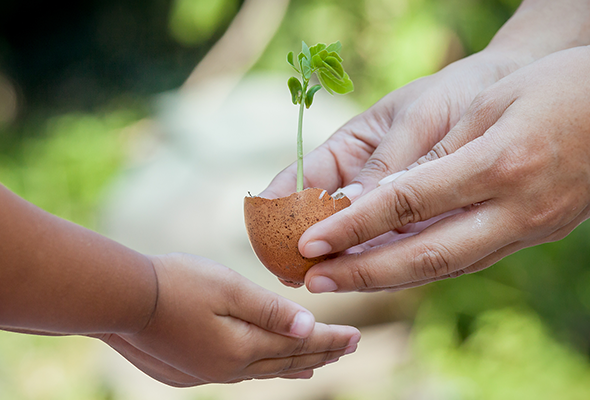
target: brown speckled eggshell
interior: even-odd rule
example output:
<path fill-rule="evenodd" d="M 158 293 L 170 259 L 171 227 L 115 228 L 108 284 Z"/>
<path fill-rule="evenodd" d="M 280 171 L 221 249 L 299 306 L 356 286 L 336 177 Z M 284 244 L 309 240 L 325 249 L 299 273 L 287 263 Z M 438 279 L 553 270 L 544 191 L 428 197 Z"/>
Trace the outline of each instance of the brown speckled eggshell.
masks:
<path fill-rule="evenodd" d="M 317 188 L 309 188 L 286 197 L 275 199 L 269 199 L 258 197 L 246 197 L 244 203 L 244 212 L 246 227 L 251 245 L 262 264 L 274 274 L 285 281 L 297 284 L 303 283 L 305 274 L 311 266 L 326 259 L 327 257 L 306 258 L 301 255 L 298 249 L 298 241 L 307 228 L 320 221 L 349 206 L 352 202 L 346 197 L 336 199 L 329 195 L 325 190 Z"/>

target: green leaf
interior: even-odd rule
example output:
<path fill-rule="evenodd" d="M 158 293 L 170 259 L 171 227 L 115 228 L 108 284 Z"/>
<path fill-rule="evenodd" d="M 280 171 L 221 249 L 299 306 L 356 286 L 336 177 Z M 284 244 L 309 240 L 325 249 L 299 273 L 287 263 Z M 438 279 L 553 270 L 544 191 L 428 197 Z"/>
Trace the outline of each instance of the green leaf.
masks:
<path fill-rule="evenodd" d="M 339 54 L 342 48 L 342 45 L 340 41 L 336 41 L 328 46 L 327 49 L 328 52 L 335 52 L 338 54 Z"/>
<path fill-rule="evenodd" d="M 326 45 L 323 43 L 318 43 L 310 48 L 310 53 L 312 57 L 312 59 L 314 55 L 326 49 Z"/>
<path fill-rule="evenodd" d="M 300 65 L 302 64 L 302 60 L 305 59 L 305 56 L 302 52 L 298 54 L 298 60 Z"/>
<path fill-rule="evenodd" d="M 337 93 L 340 94 L 345 94 L 353 91 L 354 89 L 353 83 L 346 72 L 341 79 L 336 78 L 333 74 L 328 72 L 324 69 L 318 70 L 318 77 L 322 86 L 331 94 Z"/>
<path fill-rule="evenodd" d="M 305 80 L 309 80 L 311 78 L 312 70 L 311 66 L 310 61 L 308 58 L 304 57 L 301 60 L 301 64 L 302 74 Z"/>
<path fill-rule="evenodd" d="M 300 67 L 300 72 L 304 77 L 304 79 L 309 79 L 311 75 L 311 68 L 310 63 L 302 52 L 298 54 L 298 59 Z M 309 70 L 307 73 L 307 78 L 306 75 L 306 69 L 309 68 Z M 304 61 L 308 61 L 305 63 L 307 68 L 304 67 Z"/>
<path fill-rule="evenodd" d="M 321 58 L 323 61 L 329 54 L 327 50 L 323 50 L 318 53 L 318 54 Z"/>
<path fill-rule="evenodd" d="M 292 101 L 294 105 L 301 103 L 302 97 L 302 85 L 300 81 L 295 77 L 291 77 L 288 81 L 288 86 L 292 97 Z"/>
<path fill-rule="evenodd" d="M 320 85 L 315 85 L 309 89 L 306 94 L 305 99 L 305 104 L 306 108 L 308 108 L 312 105 L 314 96 L 316 92 L 320 90 L 323 87 Z"/>
<path fill-rule="evenodd" d="M 318 69 L 324 67 L 324 62 L 320 56 L 320 55 L 317 54 L 313 56 L 311 66 L 314 69 Z"/>
<path fill-rule="evenodd" d="M 342 57 L 337 53 L 335 52 L 331 52 L 327 55 L 330 57 L 336 58 L 341 64 L 343 61 Z"/>
<path fill-rule="evenodd" d="M 288 53 L 287 57 L 287 61 L 298 73 L 302 73 L 301 72 L 298 66 L 297 67 L 294 61 L 294 54 L 292 51 Z"/>
<path fill-rule="evenodd" d="M 342 79 L 344 75 L 344 71 L 342 66 L 336 58 L 332 57 L 328 57 L 324 60 L 320 59 L 320 55 L 314 55 L 313 60 L 312 67 L 317 70 L 321 70 L 323 69 L 325 73 L 329 73 L 333 75 L 335 79 Z"/>
<path fill-rule="evenodd" d="M 344 76 L 344 70 L 341 64 L 336 58 L 332 57 L 326 57 L 325 61 L 324 59 L 324 64 L 330 66 L 335 73 L 336 71 L 336 73 L 340 79 Z"/>
<path fill-rule="evenodd" d="M 302 40 L 302 50 L 297 56 L 297 61 L 293 52 L 289 52 L 287 59 L 288 63 L 298 72 L 302 75 L 302 82 L 293 77 L 289 81 L 289 86 L 292 93 L 293 102 L 300 105 L 303 100 L 308 108 L 311 106 L 315 94 L 321 86 L 326 89 L 330 94 L 338 93 L 343 94 L 353 91 L 354 87 L 352 82 L 342 66 L 343 59 L 339 54 L 342 48 L 340 41 L 337 41 L 327 46 L 322 42 L 310 47 Z M 321 85 L 316 85 L 305 93 L 303 91 L 303 86 L 307 87 L 313 73 L 316 73 Z"/>
<path fill-rule="evenodd" d="M 327 76 L 329 75 L 324 73 L 318 72 L 317 75 L 321 85 L 329 94 L 334 95 L 334 90 L 332 90 L 331 85 L 328 81 Z"/>
<path fill-rule="evenodd" d="M 312 58 L 310 50 L 307 44 L 303 41 L 302 42 L 302 52 L 304 55 L 308 60 L 309 61 L 311 61 Z"/>

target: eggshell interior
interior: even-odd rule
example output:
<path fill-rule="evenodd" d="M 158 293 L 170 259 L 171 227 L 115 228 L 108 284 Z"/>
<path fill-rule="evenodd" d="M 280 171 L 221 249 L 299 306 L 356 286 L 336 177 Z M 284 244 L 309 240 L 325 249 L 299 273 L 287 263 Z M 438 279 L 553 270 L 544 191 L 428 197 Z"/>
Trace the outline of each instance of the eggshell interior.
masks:
<path fill-rule="evenodd" d="M 246 227 L 251 245 L 262 264 L 274 274 L 285 281 L 297 284 L 303 283 L 306 272 L 316 263 L 323 261 L 328 257 L 304 258 L 298 250 L 298 241 L 302 234 L 312 225 L 351 205 L 350 200 L 344 196 L 337 199 L 329 195 L 325 190 L 317 188 L 309 188 L 286 197 L 274 199 L 268 199 L 260 197 L 246 197 L 244 203 L 244 214 Z"/>

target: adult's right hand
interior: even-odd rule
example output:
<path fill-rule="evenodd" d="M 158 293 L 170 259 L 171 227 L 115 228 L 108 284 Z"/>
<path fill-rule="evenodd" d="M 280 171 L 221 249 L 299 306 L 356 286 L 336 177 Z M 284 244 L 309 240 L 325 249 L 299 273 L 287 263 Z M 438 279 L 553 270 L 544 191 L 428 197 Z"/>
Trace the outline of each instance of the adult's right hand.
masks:
<path fill-rule="evenodd" d="M 426 153 L 449 132 L 461 117 L 477 94 L 521 66 L 512 57 L 499 51 L 488 49 L 452 64 L 433 75 L 419 79 L 387 95 L 372 107 L 343 126 L 324 143 L 304 157 L 304 187 L 319 187 L 334 193 L 339 187 L 353 201 L 373 190 L 381 179 L 397 171 L 404 169 Z M 297 167 L 295 163 L 277 175 L 266 190 L 261 193 L 261 197 L 274 198 L 287 196 L 295 191 Z M 373 242 L 380 244 L 384 241 L 396 240 L 400 232 L 416 227 L 403 227 Z M 283 284 L 293 287 L 302 286 L 280 280 Z"/>
<path fill-rule="evenodd" d="M 456 124 L 478 93 L 521 66 L 512 55 L 493 49 L 488 49 L 452 64 L 435 74 L 419 79 L 387 95 L 373 106 L 344 125 L 323 144 L 304 157 L 304 187 L 319 187 L 332 192 L 348 185 L 354 180 L 355 184 L 345 188 L 345 192 L 352 201 L 376 187 L 380 179 L 411 164 L 431 149 Z M 293 193 L 296 187 L 296 164 L 292 164 L 280 173 L 259 196 L 270 198 L 282 197 Z"/>
<path fill-rule="evenodd" d="M 524 0 L 515 14 L 500 30 L 485 50 L 451 64 L 437 73 L 417 80 L 389 94 L 365 112 L 354 118 L 342 127 L 323 144 L 304 158 L 305 187 L 320 187 L 332 192 L 339 188 L 353 201 L 373 190 L 380 180 L 396 172 L 404 170 L 433 148 L 457 123 L 479 93 L 511 73 L 549 54 L 568 48 L 590 43 L 590 28 L 587 23 L 590 13 L 590 4 L 585 0 Z M 286 196 L 292 193 L 296 186 L 296 165 L 292 164 L 278 175 L 259 196 L 271 198 Z M 397 239 L 398 231 L 394 231 L 375 242 L 379 244 Z"/>
<path fill-rule="evenodd" d="M 461 120 L 429 153 L 418 161 L 418 166 L 361 198 L 350 207 L 314 225 L 303 234 L 298 247 L 304 256 L 313 257 L 339 252 L 361 244 L 366 251 L 342 255 L 313 266 L 305 276 L 306 286 L 313 292 L 339 291 L 398 290 L 481 270 L 520 249 L 564 238 L 578 225 L 590 217 L 590 77 L 590 46 L 582 46 L 552 54 L 508 76 L 481 93 Z M 367 246 L 367 241 L 413 222 L 424 221 L 458 209 L 466 212 L 443 219 L 412 236 L 379 246 Z"/>

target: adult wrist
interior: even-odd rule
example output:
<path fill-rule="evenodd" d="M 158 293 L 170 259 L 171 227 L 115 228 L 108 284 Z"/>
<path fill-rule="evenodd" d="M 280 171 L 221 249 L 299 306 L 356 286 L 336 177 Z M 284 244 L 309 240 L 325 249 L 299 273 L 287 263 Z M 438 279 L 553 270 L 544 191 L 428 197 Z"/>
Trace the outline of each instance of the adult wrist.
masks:
<path fill-rule="evenodd" d="M 512 59 L 522 67 L 555 52 L 571 48 L 590 44 L 590 3 L 586 0 L 524 0 L 516 12 L 496 34 L 484 51 L 501 53 Z"/>

